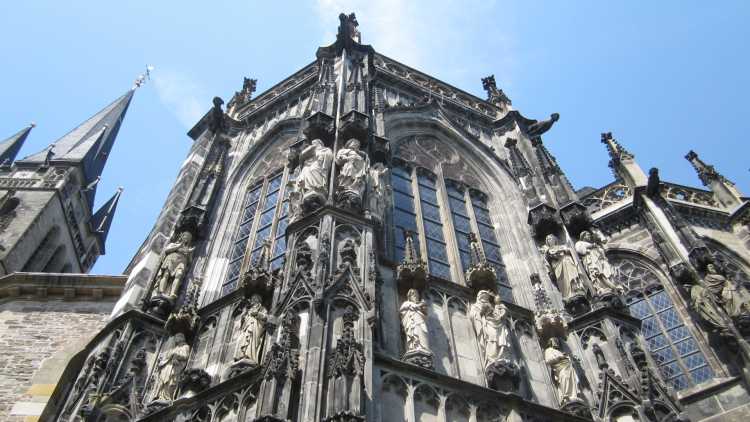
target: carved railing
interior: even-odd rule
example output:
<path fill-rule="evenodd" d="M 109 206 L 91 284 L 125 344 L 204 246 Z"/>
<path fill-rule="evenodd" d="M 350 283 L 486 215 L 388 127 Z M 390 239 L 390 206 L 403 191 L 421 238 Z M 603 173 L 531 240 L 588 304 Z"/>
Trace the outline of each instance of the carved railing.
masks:
<path fill-rule="evenodd" d="M 661 188 L 662 195 L 667 198 L 704 206 L 716 207 L 720 206 L 715 199 L 712 192 L 669 183 L 662 183 Z"/>
<path fill-rule="evenodd" d="M 22 178 L 2 177 L 4 178 L 0 178 L 0 187 L 18 188 L 21 187 L 31 187 L 41 181 L 41 179 L 33 178 L 30 179 Z"/>
<path fill-rule="evenodd" d="M 632 196 L 632 189 L 626 185 L 621 181 L 618 180 L 596 191 L 595 191 L 580 200 L 591 214 L 599 211 L 626 200 Z"/>

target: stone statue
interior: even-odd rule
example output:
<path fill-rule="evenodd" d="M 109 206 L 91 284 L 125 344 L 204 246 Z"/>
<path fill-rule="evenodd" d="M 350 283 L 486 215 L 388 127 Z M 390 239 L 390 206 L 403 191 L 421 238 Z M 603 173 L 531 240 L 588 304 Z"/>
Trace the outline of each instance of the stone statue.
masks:
<path fill-rule="evenodd" d="M 562 405 L 572 401 L 580 401 L 579 379 L 575 368 L 570 357 L 560 349 L 560 340 L 554 337 L 549 340 L 548 345 L 544 352 L 544 356 L 545 362 L 551 367 L 553 381 L 557 388 L 558 395 Z"/>
<path fill-rule="evenodd" d="M 483 290 L 477 293 L 477 300 L 471 307 L 469 315 L 477 337 L 484 359 L 484 364 L 485 368 L 501 361 L 512 361 L 512 354 L 506 316 L 507 314 L 507 308 L 502 302 L 500 297 L 492 294 L 491 291 Z M 494 299 L 494 306 L 491 304 Z"/>
<path fill-rule="evenodd" d="M 555 276 L 557 285 L 564 299 L 568 299 L 578 295 L 585 295 L 585 290 L 580 278 L 580 274 L 571 249 L 565 245 L 560 245 L 556 236 L 551 234 L 546 237 L 546 243 L 541 249 Z"/>
<path fill-rule="evenodd" d="M 242 317 L 241 329 L 242 337 L 240 341 L 239 347 L 235 354 L 235 361 L 245 360 L 252 365 L 258 365 L 259 363 L 261 349 L 265 332 L 265 326 L 268 314 L 267 310 L 262 304 L 260 295 L 254 293 L 250 299 L 250 304 L 245 310 Z"/>
<path fill-rule="evenodd" d="M 727 329 L 727 323 L 722 316 L 722 311 L 734 320 L 750 318 L 750 303 L 741 290 L 740 290 L 724 276 L 718 272 L 715 264 L 709 263 L 706 267 L 706 274 L 702 282 L 692 286 L 690 291 L 693 306 L 706 321 L 715 326 L 723 329 Z"/>
<path fill-rule="evenodd" d="M 330 148 L 324 146 L 320 139 L 314 139 L 310 146 L 305 147 L 300 154 L 300 160 L 302 166 L 296 180 L 296 187 L 297 197 L 301 204 L 292 204 L 292 208 L 310 209 L 319 206 L 325 202 L 328 185 L 328 176 L 332 159 L 332 152 Z"/>
<path fill-rule="evenodd" d="M 368 165 L 367 158 L 364 152 L 360 150 L 360 142 L 356 139 L 352 138 L 347 141 L 344 147 L 337 152 L 336 157 L 336 165 L 340 167 L 337 182 L 337 195 L 340 200 L 345 202 L 352 207 L 360 207 L 362 203 L 368 172 Z"/>
<path fill-rule="evenodd" d="M 368 208 L 370 217 L 376 222 L 383 224 L 387 205 L 386 200 L 388 194 L 388 187 L 386 184 L 385 176 L 389 170 L 382 163 L 378 162 L 371 166 L 369 172 Z"/>
<path fill-rule="evenodd" d="M 173 401 L 176 393 L 180 376 L 185 369 L 190 351 L 190 347 L 186 342 L 184 334 L 178 333 L 173 336 L 173 346 L 163 354 L 158 362 L 157 384 L 155 396 L 155 400 L 162 401 Z"/>
<path fill-rule="evenodd" d="M 420 299 L 419 292 L 415 289 L 410 289 L 407 293 L 407 300 L 400 306 L 401 321 L 406 337 L 406 353 L 417 350 L 429 351 L 427 338 L 428 334 L 426 319 L 426 303 Z"/>
<path fill-rule="evenodd" d="M 580 240 L 575 243 L 575 248 L 580 257 L 592 283 L 595 296 L 601 296 L 611 294 L 615 292 L 622 293 L 622 287 L 617 285 L 613 281 L 613 270 L 609 262 L 606 257 L 601 238 L 596 237 L 589 231 L 586 230 L 580 233 Z"/>
<path fill-rule="evenodd" d="M 153 296 L 163 295 L 168 297 L 175 298 L 180 290 L 182 280 L 195 248 L 191 246 L 192 244 L 192 235 L 189 231 L 184 231 L 178 235 L 177 241 L 169 243 L 165 249 L 165 257 L 157 273 L 157 285 Z"/>

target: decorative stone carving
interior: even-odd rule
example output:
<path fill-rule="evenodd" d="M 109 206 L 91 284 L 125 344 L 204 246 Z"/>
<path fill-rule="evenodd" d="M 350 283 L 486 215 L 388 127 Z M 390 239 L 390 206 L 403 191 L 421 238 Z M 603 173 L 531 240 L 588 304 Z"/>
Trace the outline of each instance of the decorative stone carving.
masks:
<path fill-rule="evenodd" d="M 245 292 L 245 296 L 249 298 L 255 295 L 259 295 L 265 298 L 269 297 L 272 293 L 275 286 L 275 281 L 270 269 L 271 247 L 271 243 L 270 239 L 264 239 L 258 256 L 255 263 L 246 270 L 240 282 L 240 288 Z"/>
<path fill-rule="evenodd" d="M 500 297 L 487 290 L 482 290 L 477 295 L 476 301 L 471 307 L 469 316 L 478 340 L 483 359 L 483 365 L 490 387 L 500 390 L 513 391 L 518 387 L 518 370 L 512 350 L 507 322 L 507 308 L 502 302 Z"/>
<path fill-rule="evenodd" d="M 550 273 L 554 276 L 557 286 L 566 302 L 572 301 L 585 296 L 585 289 L 576 263 L 574 259 L 572 250 L 567 245 L 561 245 L 555 235 L 551 234 L 545 238 L 545 243 L 540 250 L 545 257 L 550 269 Z"/>
<path fill-rule="evenodd" d="M 564 406 L 570 402 L 581 401 L 581 394 L 578 375 L 571 359 L 566 353 L 561 350 L 560 341 L 558 338 L 551 338 L 544 352 L 544 356 L 545 362 L 551 367 L 553 381 L 557 389 L 558 395 L 561 402 L 561 406 Z"/>
<path fill-rule="evenodd" d="M 387 199 L 390 193 L 390 188 L 387 184 L 386 177 L 389 171 L 382 162 L 377 162 L 370 167 L 368 177 L 368 207 L 367 216 L 379 224 L 383 224 L 385 220 L 385 216 L 387 205 Z"/>
<path fill-rule="evenodd" d="M 369 165 L 365 153 L 360 150 L 360 142 L 356 139 L 352 138 L 347 141 L 344 147 L 339 150 L 336 155 L 336 165 L 340 168 L 337 179 L 337 189 L 336 196 L 337 204 L 342 207 L 354 210 L 361 210 L 362 206 L 362 201 L 367 180 L 368 170 Z"/>
<path fill-rule="evenodd" d="M 291 416 L 291 411 L 294 382 L 298 378 L 299 368 L 299 341 L 295 334 L 298 326 L 299 317 L 292 313 L 285 313 L 282 319 L 279 336 L 276 342 L 272 344 L 266 355 L 263 365 L 263 382 L 258 400 L 259 406 L 259 418 L 253 420 L 278 421 L 287 421 Z"/>
<path fill-rule="evenodd" d="M 250 101 L 252 97 L 252 95 L 256 90 L 257 83 L 257 79 L 253 79 L 244 77 L 242 91 L 237 91 L 229 102 L 227 106 L 228 109 L 235 109 L 241 107 Z"/>
<path fill-rule="evenodd" d="M 225 119 L 225 115 L 222 109 L 222 105 L 224 104 L 223 100 L 218 96 L 213 98 L 213 107 L 210 112 L 209 119 L 209 130 L 215 134 L 226 132 L 227 126 Z"/>
<path fill-rule="evenodd" d="M 211 383 L 211 377 L 204 369 L 198 368 L 188 368 L 181 373 L 179 381 L 179 386 L 181 394 L 181 397 L 191 397 L 209 387 Z"/>
<path fill-rule="evenodd" d="M 432 353 L 429 349 L 427 323 L 427 308 L 425 302 L 421 300 L 419 292 L 415 289 L 410 289 L 407 293 L 407 298 L 402 304 L 400 308 L 401 322 L 405 336 L 405 352 L 403 358 L 405 361 L 428 368 L 432 368 Z"/>
<path fill-rule="evenodd" d="M 172 336 L 172 346 L 164 352 L 158 362 L 157 366 L 154 393 L 154 401 L 159 402 L 168 403 L 174 400 L 182 373 L 185 369 L 190 350 L 190 346 L 186 342 L 185 335 L 180 332 Z"/>
<path fill-rule="evenodd" d="M 691 286 L 690 291 L 693 307 L 706 322 L 724 334 L 728 334 L 730 321 L 725 318 L 725 314 L 741 331 L 746 332 L 750 329 L 750 302 L 747 298 L 745 292 L 739 289 L 724 276 L 717 271 L 715 264 L 709 263 L 706 267 L 706 274 L 700 282 Z"/>
<path fill-rule="evenodd" d="M 487 93 L 487 101 L 494 104 L 499 107 L 503 111 L 507 111 L 509 107 L 512 103 L 511 101 L 502 90 L 497 88 L 495 79 L 493 74 L 489 76 L 481 79 L 483 88 Z"/>
<path fill-rule="evenodd" d="M 354 326 L 358 316 L 353 307 L 348 306 L 343 315 L 343 331 L 336 343 L 336 347 L 329 357 L 329 366 L 327 374 L 328 382 L 326 415 L 330 415 L 323 421 L 347 421 L 364 420 L 361 415 L 364 386 L 365 355 L 361 344 L 356 340 Z"/>
<path fill-rule="evenodd" d="M 496 287 L 497 275 L 494 267 L 489 264 L 480 246 L 480 242 L 475 233 L 469 233 L 470 251 L 470 265 L 465 274 L 468 285 L 476 290 L 479 289 L 487 289 L 492 291 L 496 291 Z"/>
<path fill-rule="evenodd" d="M 176 242 L 172 242 L 167 245 L 165 249 L 165 257 L 158 271 L 156 280 L 157 280 L 154 296 L 165 296 L 173 299 L 177 297 L 186 271 L 191 259 L 194 249 L 192 245 L 193 236 L 190 232 L 184 231 L 179 234 Z"/>
<path fill-rule="evenodd" d="M 303 149 L 300 155 L 301 168 L 296 180 L 294 192 L 290 197 L 291 209 L 295 214 L 291 216 L 291 220 L 296 220 L 303 216 L 297 213 L 306 213 L 318 208 L 325 203 L 328 189 L 328 178 L 332 156 L 332 152 L 330 148 L 324 146 L 320 139 L 314 139 L 311 144 Z"/>
<path fill-rule="evenodd" d="M 397 266 L 397 277 L 399 285 L 402 291 L 407 289 L 414 288 L 419 289 L 423 288 L 426 282 L 427 267 L 425 262 L 419 258 L 414 243 L 413 237 L 415 233 L 408 230 L 404 232 L 404 256 L 403 261 Z"/>
<path fill-rule="evenodd" d="M 550 115 L 550 119 L 542 121 L 537 121 L 533 123 L 528 126 L 526 132 L 530 138 L 538 137 L 548 131 L 552 127 L 554 123 L 558 121 L 560 117 L 558 113 L 553 113 Z"/>
<path fill-rule="evenodd" d="M 239 345 L 234 357 L 235 365 L 240 365 L 248 367 L 254 367 L 260 364 L 260 355 L 264 337 L 265 337 L 265 328 L 268 315 L 267 309 L 263 306 L 261 296 L 257 294 L 251 296 L 249 303 L 243 313 L 241 325 L 241 337 Z"/>
<path fill-rule="evenodd" d="M 623 293 L 623 287 L 615 283 L 613 279 L 614 272 L 605 254 L 602 237 L 585 229 L 580 235 L 580 239 L 575 244 L 576 251 L 579 255 L 591 281 L 595 296 L 602 297 Z"/>
<path fill-rule="evenodd" d="M 545 236 L 559 232 L 562 228 L 562 224 L 554 208 L 545 203 L 540 203 L 530 209 L 529 208 L 527 222 L 531 227 L 532 235 L 537 239 L 545 238 Z"/>
<path fill-rule="evenodd" d="M 530 278 L 532 286 L 536 308 L 535 315 L 535 327 L 542 343 L 548 339 L 554 337 L 559 337 L 564 338 L 567 334 L 567 322 L 562 312 L 553 306 L 542 284 L 538 274 L 534 273 Z"/>

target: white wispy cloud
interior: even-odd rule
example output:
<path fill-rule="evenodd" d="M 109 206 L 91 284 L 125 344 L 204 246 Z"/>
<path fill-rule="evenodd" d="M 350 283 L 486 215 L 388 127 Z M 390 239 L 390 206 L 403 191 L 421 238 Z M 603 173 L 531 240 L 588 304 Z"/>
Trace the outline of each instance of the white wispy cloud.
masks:
<path fill-rule="evenodd" d="M 158 96 L 161 101 L 168 109 L 185 127 L 190 128 L 202 117 L 206 110 L 205 101 L 200 100 L 206 96 L 203 93 L 204 89 L 187 74 L 182 72 L 170 69 L 157 69 L 152 75 L 153 82 Z"/>
<path fill-rule="evenodd" d="M 316 0 L 316 9 L 324 29 L 322 44 L 330 43 L 335 37 L 339 13 L 356 13 L 360 26 L 363 43 L 373 45 L 377 51 L 406 64 L 424 71 L 437 73 L 454 81 L 469 77 L 476 79 L 474 72 L 495 73 L 499 83 L 510 83 L 512 69 L 515 62 L 513 35 L 509 26 L 503 24 L 503 20 L 508 18 L 507 13 L 496 1 L 488 0 L 331 0 Z"/>

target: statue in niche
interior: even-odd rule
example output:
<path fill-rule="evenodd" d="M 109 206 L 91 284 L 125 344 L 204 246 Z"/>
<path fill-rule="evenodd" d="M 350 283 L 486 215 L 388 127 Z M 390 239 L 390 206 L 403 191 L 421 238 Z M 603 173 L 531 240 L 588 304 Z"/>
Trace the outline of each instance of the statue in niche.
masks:
<path fill-rule="evenodd" d="M 551 268 L 556 280 L 557 286 L 565 300 L 578 296 L 585 295 L 585 291 L 578 268 L 574 259 L 572 250 L 567 245 L 560 245 L 556 236 L 551 234 L 546 237 L 545 245 L 540 249 Z"/>
<path fill-rule="evenodd" d="M 351 208 L 356 209 L 361 208 L 368 172 L 368 165 L 367 158 L 364 152 L 360 150 L 360 142 L 356 139 L 352 138 L 347 141 L 344 147 L 337 152 L 336 159 L 336 165 L 340 167 L 337 182 L 337 199 L 343 204 Z"/>
<path fill-rule="evenodd" d="M 188 231 L 184 231 L 179 234 L 177 241 L 169 243 L 165 249 L 165 257 L 158 271 L 156 279 L 156 288 L 154 292 L 154 296 L 166 296 L 172 298 L 176 298 L 181 286 L 182 280 L 195 248 L 192 245 L 193 235 Z"/>
<path fill-rule="evenodd" d="M 300 154 L 300 161 L 302 165 L 296 180 L 295 189 L 295 195 L 289 198 L 294 202 L 291 205 L 293 210 L 310 210 L 320 206 L 325 202 L 328 185 L 328 176 L 333 153 L 330 148 L 324 146 L 320 139 L 314 139 L 310 145 L 304 148 Z"/>
<path fill-rule="evenodd" d="M 589 231 L 585 230 L 580 234 L 580 239 L 575 244 L 575 248 L 580 257 L 592 283 L 595 296 L 602 296 L 614 293 L 623 293 L 623 288 L 614 283 L 612 278 L 614 272 L 609 262 L 606 257 L 602 239 Z"/>
<path fill-rule="evenodd" d="M 341 267 L 345 264 L 348 264 L 355 268 L 357 267 L 357 253 L 358 245 L 356 241 L 352 237 L 348 237 L 340 242 L 338 247 L 339 253 L 339 267 Z"/>
<path fill-rule="evenodd" d="M 476 302 L 471 307 L 469 315 L 481 349 L 484 359 L 484 367 L 486 368 L 501 361 L 512 362 L 512 352 L 507 321 L 507 308 L 502 302 L 500 297 L 487 290 L 478 291 Z"/>
<path fill-rule="evenodd" d="M 415 289 L 410 289 L 407 293 L 407 300 L 403 302 L 400 308 L 401 322 L 406 338 L 406 352 L 421 351 L 429 352 L 427 337 L 428 333 L 426 321 L 427 315 L 427 310 L 425 302 L 420 299 L 419 292 Z"/>
<path fill-rule="evenodd" d="M 368 208 L 369 217 L 379 224 L 383 224 L 387 205 L 386 201 L 388 193 L 388 187 L 385 178 L 388 170 L 383 163 L 378 162 L 371 166 L 369 172 Z"/>
<path fill-rule="evenodd" d="M 168 402 L 173 400 L 176 393 L 180 376 L 185 369 L 190 351 L 190 347 L 186 342 L 184 334 L 178 333 L 173 336 L 173 346 L 163 354 L 158 362 L 157 371 L 157 386 L 155 389 L 155 400 Z"/>
<path fill-rule="evenodd" d="M 712 325 L 723 330 L 728 329 L 728 324 L 722 316 L 722 311 L 740 325 L 744 326 L 748 325 L 747 321 L 750 317 L 750 303 L 740 290 L 724 276 L 718 272 L 715 264 L 709 263 L 706 267 L 706 274 L 701 282 L 691 287 L 690 291 L 693 306 L 704 319 Z"/>
<path fill-rule="evenodd" d="M 255 366 L 259 365 L 260 354 L 265 332 L 265 326 L 268 315 L 267 309 L 263 306 L 261 298 L 259 294 L 252 294 L 249 305 L 245 310 L 242 317 L 241 328 L 242 337 L 240 341 L 239 347 L 234 357 L 235 361 L 244 361 L 250 365 Z"/>
<path fill-rule="evenodd" d="M 544 352 L 544 356 L 545 362 L 551 367 L 553 381 L 557 389 L 558 395 L 562 405 L 572 401 L 580 401 L 579 379 L 575 368 L 571 359 L 566 353 L 561 350 L 560 340 L 554 337 L 549 340 L 548 345 Z"/>

